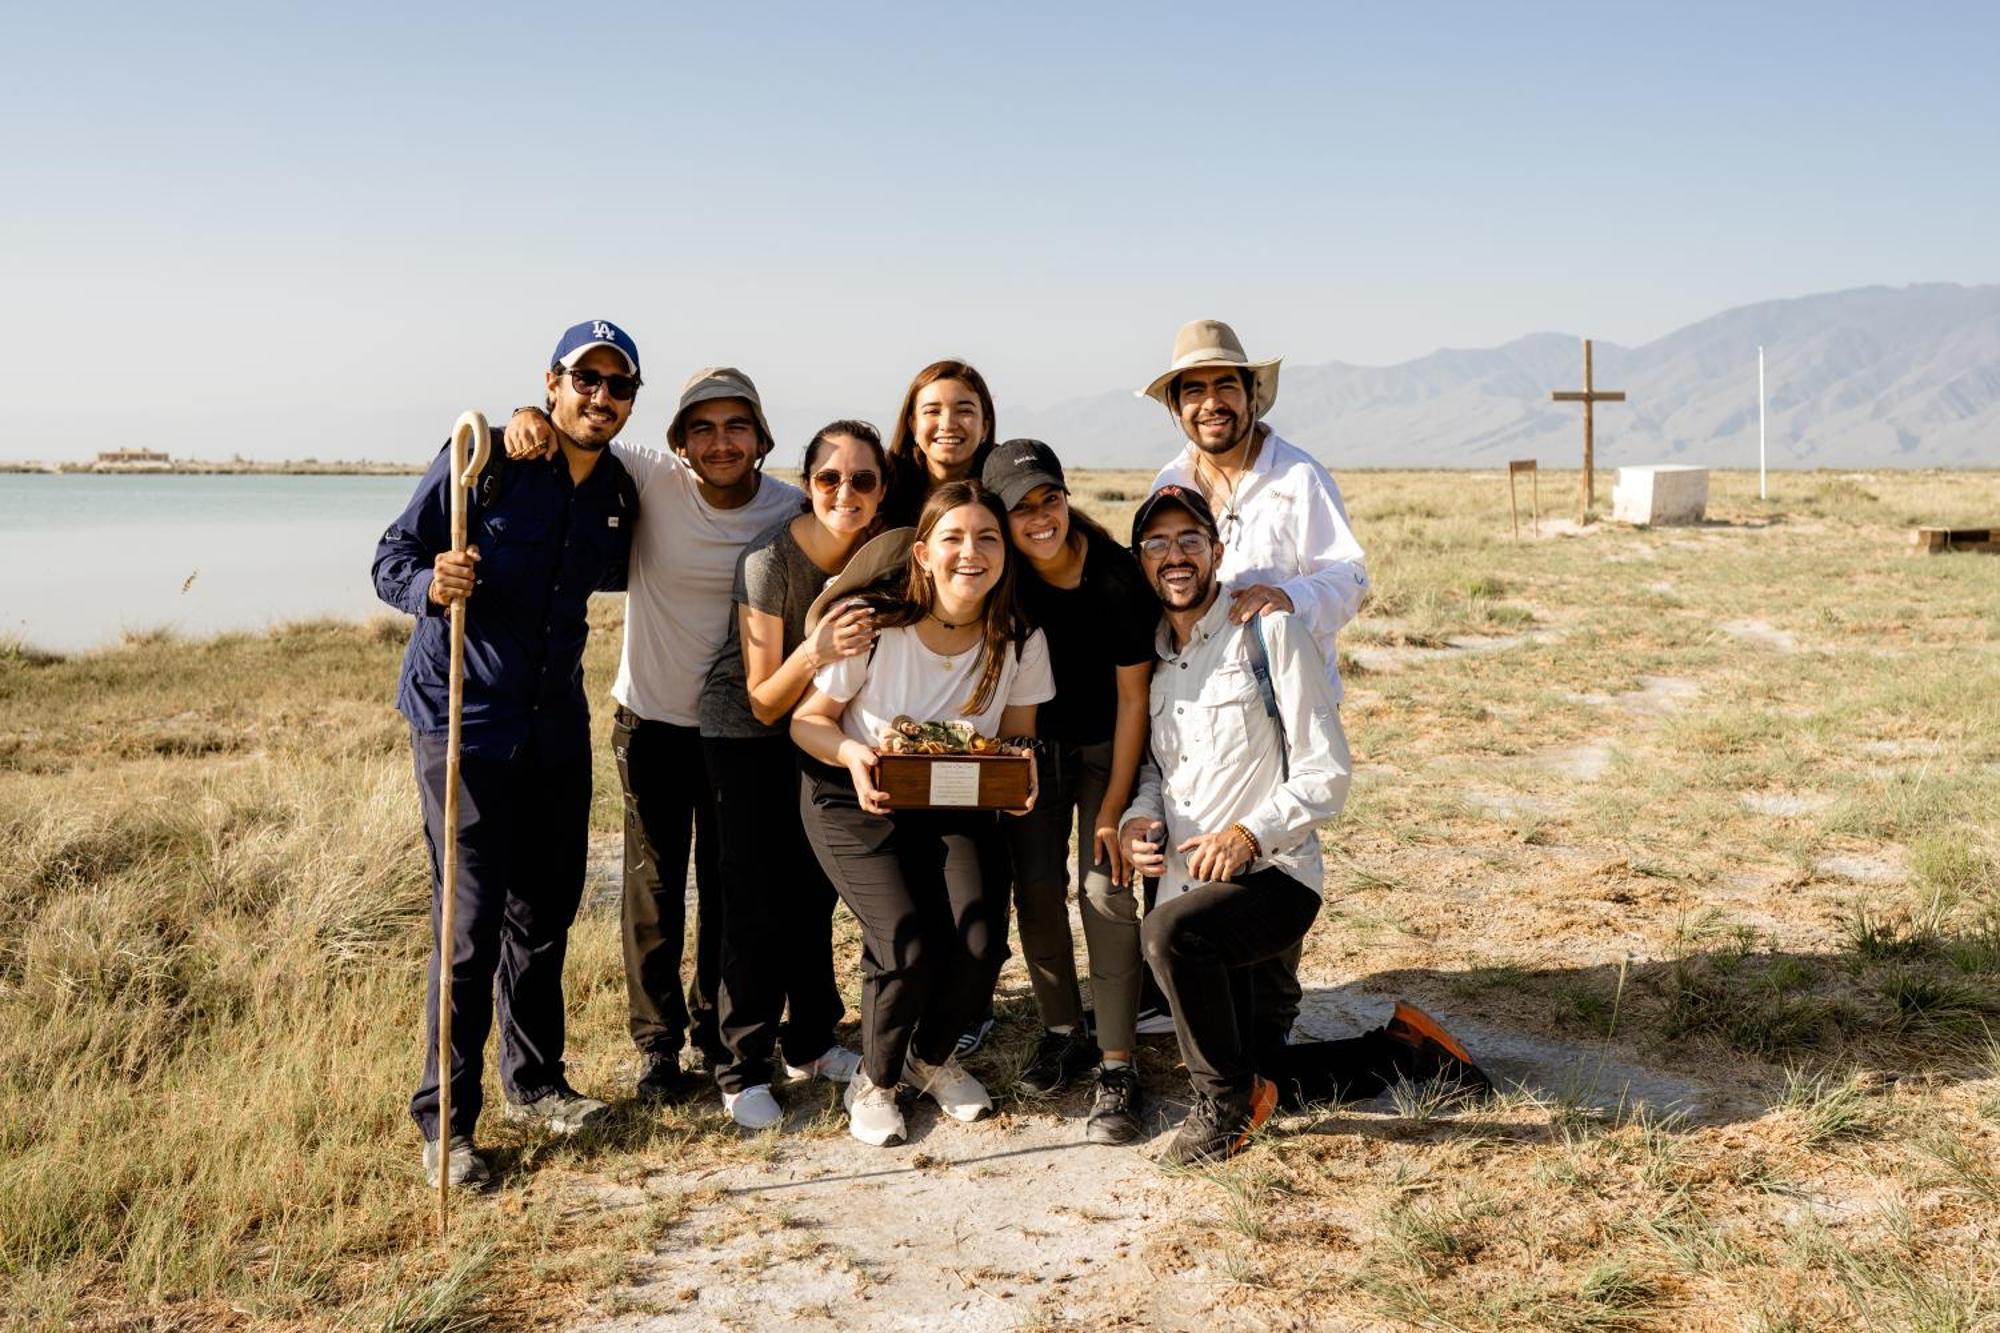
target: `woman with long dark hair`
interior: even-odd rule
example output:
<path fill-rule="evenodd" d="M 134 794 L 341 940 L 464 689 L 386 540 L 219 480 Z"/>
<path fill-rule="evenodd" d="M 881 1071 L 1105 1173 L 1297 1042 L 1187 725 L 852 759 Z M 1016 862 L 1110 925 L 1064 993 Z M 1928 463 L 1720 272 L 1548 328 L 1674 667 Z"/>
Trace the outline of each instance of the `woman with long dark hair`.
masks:
<path fill-rule="evenodd" d="M 984 465 L 983 480 L 1007 508 L 1011 544 L 1021 558 L 1020 589 L 1024 613 L 1046 636 L 1057 695 L 1038 714 L 1040 789 L 1035 811 L 1008 825 L 1019 935 L 1043 1031 L 1019 1078 L 1026 1091 L 1049 1094 L 1095 1066 L 1098 1082 L 1085 1134 L 1091 1142 L 1126 1144 L 1141 1136 L 1140 1087 L 1131 1061 L 1142 975 L 1138 908 L 1118 835 L 1120 818 L 1133 794 L 1148 731 L 1148 695 L 1162 610 L 1134 555 L 1086 515 L 1071 508 L 1061 461 L 1043 442 L 1018 438 L 996 446 Z M 1096 1025 L 1095 1040 L 1085 1026 L 1068 913 L 1068 853 L 1073 823 L 1076 831 L 1077 876 Z"/>
<path fill-rule="evenodd" d="M 878 739 L 898 718 L 965 722 L 985 737 L 1032 737 L 1037 706 L 1053 696 L 1045 640 L 1027 626 L 1015 603 L 1013 560 L 1005 533 L 1005 515 L 996 498 L 974 481 L 959 480 L 935 487 L 919 513 L 902 594 L 876 609 L 874 650 L 844 658 L 814 673 L 814 690 L 794 711 L 791 735 L 809 758 L 800 789 L 805 826 L 822 866 L 863 929 L 863 1060 L 846 1093 L 852 1135 L 878 1147 L 906 1135 L 894 1090 L 907 1081 L 955 1119 L 974 1121 L 992 1107 L 984 1086 L 961 1067 L 953 1050 L 957 1036 L 987 1005 L 1007 951 L 1008 856 L 997 814 L 989 810 L 894 809 L 875 782 Z"/>
<path fill-rule="evenodd" d="M 928 494 L 937 486 L 952 481 L 977 478 L 995 437 L 994 403 L 984 377 L 971 364 L 947 358 L 926 366 L 911 380 L 892 428 L 888 450 L 894 475 L 886 522 L 893 527 L 914 524 Z"/>
<path fill-rule="evenodd" d="M 784 1114 L 772 1092 L 772 1057 L 781 1045 L 787 1074 L 847 1082 L 860 1058 L 833 1040 L 844 1009 L 834 977 L 830 921 L 836 895 L 805 838 L 798 806 L 799 758 L 785 722 L 818 668 L 873 647 L 875 631 L 865 605 L 825 618 L 807 635 L 806 613 L 823 586 L 876 531 L 889 465 L 878 434 L 866 423 L 841 419 L 819 430 L 806 448 L 802 469 L 807 496 L 803 512 L 788 516 L 751 540 L 737 559 L 732 596 L 736 610 L 724 646 L 703 687 L 700 716 L 704 755 L 717 809 L 722 899 L 718 1029 L 728 1057 L 715 1071 L 726 1109 L 740 1126 L 756 1131 L 778 1123 Z"/>

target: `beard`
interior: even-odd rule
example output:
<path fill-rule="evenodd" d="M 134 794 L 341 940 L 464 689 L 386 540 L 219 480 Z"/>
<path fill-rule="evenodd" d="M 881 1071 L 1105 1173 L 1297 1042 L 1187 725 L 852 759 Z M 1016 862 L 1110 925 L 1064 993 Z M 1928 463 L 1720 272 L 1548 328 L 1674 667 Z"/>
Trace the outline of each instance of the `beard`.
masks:
<path fill-rule="evenodd" d="M 1193 439 L 1197 448 L 1210 455 L 1219 455 L 1229 453 L 1242 445 L 1255 430 L 1255 418 L 1238 417 L 1236 413 L 1229 413 L 1231 429 L 1226 439 L 1218 443 L 1204 442 L 1199 433 L 1201 423 L 1197 423 L 1197 432 Z"/>
<path fill-rule="evenodd" d="M 1174 565 L 1162 568 L 1153 580 L 1153 587 L 1162 604 L 1169 609 L 1184 609 L 1204 604 L 1215 584 L 1214 569 L 1203 573 L 1197 569 L 1195 580 L 1189 585 L 1187 601 L 1181 602 L 1176 600 L 1177 594 L 1165 580 L 1166 573 L 1193 566 Z"/>

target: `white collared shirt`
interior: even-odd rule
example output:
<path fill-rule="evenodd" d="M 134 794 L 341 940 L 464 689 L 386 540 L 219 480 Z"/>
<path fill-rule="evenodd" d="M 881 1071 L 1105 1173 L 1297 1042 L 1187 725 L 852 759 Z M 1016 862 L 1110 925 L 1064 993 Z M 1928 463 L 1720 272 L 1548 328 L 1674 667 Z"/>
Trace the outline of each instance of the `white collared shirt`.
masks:
<path fill-rule="evenodd" d="M 1246 871 L 1274 866 L 1320 893 L 1323 871 L 1316 829 L 1340 813 L 1350 784 L 1351 760 L 1329 680 L 1314 638 L 1301 617 L 1277 611 L 1260 617 L 1285 741 L 1267 714 L 1250 665 L 1249 627 L 1229 621 L 1230 598 L 1221 594 L 1196 625 L 1185 648 L 1175 648 L 1171 626 L 1163 620 L 1157 644 L 1160 658 L 1150 685 L 1150 752 L 1140 771 L 1136 795 L 1120 820 L 1162 820 L 1166 826 L 1167 869 L 1159 885 L 1162 902 L 1197 886 L 1188 879 L 1185 855 L 1174 850 L 1189 837 L 1223 831 L 1240 822 L 1257 841 L 1263 853 Z"/>
<path fill-rule="evenodd" d="M 1227 588 L 1262 582 L 1280 588 L 1290 598 L 1294 611 L 1305 619 L 1323 656 L 1336 703 L 1342 696 L 1335 641 L 1338 630 L 1357 614 L 1369 587 L 1363 552 L 1352 531 L 1338 486 L 1319 460 L 1267 429 L 1249 470 L 1239 480 L 1232 509 L 1220 502 L 1213 504 L 1225 552 L 1217 575 Z M 1175 460 L 1160 470 L 1152 485 L 1179 484 L 1206 493 L 1195 466 L 1195 447 L 1191 442 Z"/>
<path fill-rule="evenodd" d="M 799 488 L 765 475 L 752 499 L 735 509 L 716 508 L 702 498 L 694 471 L 676 453 L 618 441 L 611 447 L 635 480 L 640 496 L 639 518 L 633 533 L 622 651 L 612 697 L 644 719 L 690 727 L 698 725 L 700 695 L 711 667 L 724 647 L 735 610 L 731 595 L 737 557 L 748 542 L 782 518 L 801 512 L 805 497 Z"/>

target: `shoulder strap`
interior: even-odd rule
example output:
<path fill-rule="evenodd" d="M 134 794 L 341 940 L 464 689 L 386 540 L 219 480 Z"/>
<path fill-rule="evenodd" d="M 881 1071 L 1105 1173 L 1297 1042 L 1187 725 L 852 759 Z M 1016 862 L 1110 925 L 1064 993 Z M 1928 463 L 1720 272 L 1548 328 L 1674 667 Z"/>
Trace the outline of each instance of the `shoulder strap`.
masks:
<path fill-rule="evenodd" d="M 1289 747 L 1271 676 L 1268 652 L 1263 629 L 1261 613 L 1255 613 L 1248 621 L 1249 634 L 1246 643 L 1250 665 L 1266 714 L 1272 721 L 1278 735 L 1282 780 L 1289 780 Z"/>
<path fill-rule="evenodd" d="M 501 491 L 501 480 L 508 461 L 504 443 L 504 431 L 498 428 L 489 427 L 492 445 L 489 457 L 473 486 L 471 500 L 471 512 L 475 513 L 489 509 L 497 500 Z"/>

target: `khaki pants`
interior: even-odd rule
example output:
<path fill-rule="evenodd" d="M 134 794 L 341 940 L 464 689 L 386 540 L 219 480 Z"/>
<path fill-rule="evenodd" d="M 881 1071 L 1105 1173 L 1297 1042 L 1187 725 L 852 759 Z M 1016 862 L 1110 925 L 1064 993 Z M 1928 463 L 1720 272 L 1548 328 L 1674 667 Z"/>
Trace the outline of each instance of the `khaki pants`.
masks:
<path fill-rule="evenodd" d="M 1142 967 L 1137 902 L 1131 887 L 1112 883 L 1109 866 L 1093 858 L 1093 826 L 1108 783 L 1113 745 L 1110 741 L 1084 747 L 1050 742 L 1039 760 L 1037 808 L 1023 818 L 1002 820 L 1013 858 L 1017 927 L 1039 1015 L 1045 1027 L 1079 1025 L 1084 1015 L 1068 915 L 1069 853 L 1072 826 L 1076 827 L 1076 870 L 1099 1046 L 1110 1051 L 1132 1049 Z"/>

